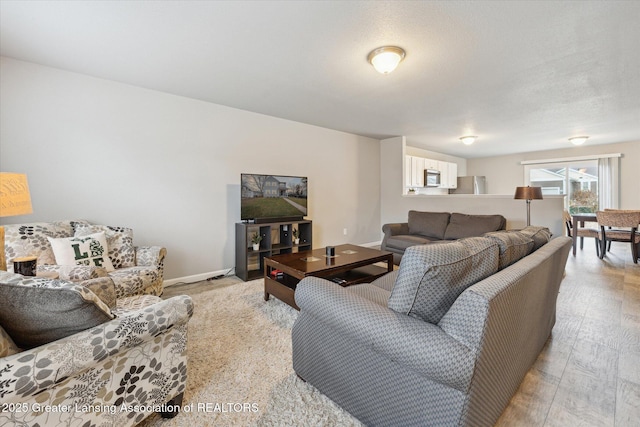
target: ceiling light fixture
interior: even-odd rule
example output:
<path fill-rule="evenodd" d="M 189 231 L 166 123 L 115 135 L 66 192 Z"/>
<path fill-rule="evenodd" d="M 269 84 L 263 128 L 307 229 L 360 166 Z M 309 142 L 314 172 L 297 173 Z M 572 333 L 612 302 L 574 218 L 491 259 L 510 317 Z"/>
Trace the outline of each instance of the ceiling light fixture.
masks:
<path fill-rule="evenodd" d="M 477 138 L 477 136 L 464 136 L 459 139 L 466 145 L 470 145 L 474 143 Z"/>
<path fill-rule="evenodd" d="M 573 137 L 569 138 L 569 140 L 572 144 L 577 145 L 581 145 L 590 137 L 586 136 L 575 136 L 577 137 Z"/>
<path fill-rule="evenodd" d="M 382 74 L 388 74 L 392 72 L 405 57 L 405 52 L 402 48 L 394 46 L 384 46 L 375 49 L 369 53 L 368 60 L 376 70 Z"/>

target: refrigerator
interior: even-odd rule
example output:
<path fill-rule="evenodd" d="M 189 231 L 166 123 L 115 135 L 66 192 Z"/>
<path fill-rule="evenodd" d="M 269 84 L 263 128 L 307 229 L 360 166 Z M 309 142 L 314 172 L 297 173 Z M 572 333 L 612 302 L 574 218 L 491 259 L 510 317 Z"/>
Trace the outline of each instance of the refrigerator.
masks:
<path fill-rule="evenodd" d="M 449 189 L 449 194 L 486 194 L 486 180 L 485 176 L 462 176 L 457 178 L 457 189 Z"/>

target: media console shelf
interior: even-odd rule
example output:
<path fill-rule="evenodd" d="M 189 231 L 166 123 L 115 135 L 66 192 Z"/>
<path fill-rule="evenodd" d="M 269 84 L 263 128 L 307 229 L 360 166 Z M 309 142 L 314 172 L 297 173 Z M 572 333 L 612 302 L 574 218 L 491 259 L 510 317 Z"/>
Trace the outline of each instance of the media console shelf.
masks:
<path fill-rule="evenodd" d="M 312 249 L 312 221 L 307 220 L 266 223 L 236 223 L 236 258 L 235 262 L 236 276 L 245 281 L 262 278 L 264 270 L 264 258 L 274 255 L 299 252 Z M 258 251 L 253 251 L 251 238 L 257 231 L 262 238 Z M 294 243 L 293 232 L 294 228 L 298 230 L 299 244 Z"/>

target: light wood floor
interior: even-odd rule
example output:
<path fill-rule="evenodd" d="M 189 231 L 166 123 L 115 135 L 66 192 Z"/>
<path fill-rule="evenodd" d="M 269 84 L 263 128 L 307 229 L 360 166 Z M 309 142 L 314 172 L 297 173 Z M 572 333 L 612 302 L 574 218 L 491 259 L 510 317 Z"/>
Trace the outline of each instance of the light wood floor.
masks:
<path fill-rule="evenodd" d="M 497 426 L 610 426 L 623 427 L 640 426 L 640 264 L 633 264 L 628 244 L 614 243 L 611 251 L 603 261 L 597 257 L 591 239 L 586 239 L 584 251 L 579 249 L 575 258 L 570 254 L 558 299 L 556 324 L 549 341 L 498 422 Z M 198 294 L 217 287 L 231 286 L 241 281 L 235 276 L 214 281 L 172 286 L 165 289 L 164 298 L 185 293 L 197 298 Z"/>

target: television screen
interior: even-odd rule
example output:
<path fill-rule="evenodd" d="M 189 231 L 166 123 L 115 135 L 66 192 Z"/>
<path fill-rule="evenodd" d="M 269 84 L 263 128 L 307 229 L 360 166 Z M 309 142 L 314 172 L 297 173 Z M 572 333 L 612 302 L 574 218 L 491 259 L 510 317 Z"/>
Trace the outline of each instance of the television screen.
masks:
<path fill-rule="evenodd" d="M 285 220 L 300 219 L 307 215 L 307 177 L 301 177 L 255 174 L 241 174 L 241 220 L 247 220 L 264 221 L 281 219 Z"/>

